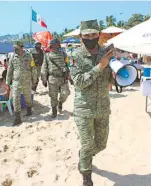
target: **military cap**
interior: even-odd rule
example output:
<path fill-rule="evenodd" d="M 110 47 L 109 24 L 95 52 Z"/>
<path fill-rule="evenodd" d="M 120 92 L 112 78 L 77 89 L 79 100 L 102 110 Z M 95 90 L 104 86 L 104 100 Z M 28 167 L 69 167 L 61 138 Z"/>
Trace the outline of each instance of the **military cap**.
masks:
<path fill-rule="evenodd" d="M 33 44 L 36 45 L 40 45 L 42 44 L 38 41 L 37 41 Z"/>
<path fill-rule="evenodd" d="M 81 21 L 80 28 L 80 33 L 83 34 L 98 33 L 99 33 L 99 28 L 97 20 L 90 20 L 88 21 Z"/>
<path fill-rule="evenodd" d="M 52 45 L 56 44 L 60 44 L 60 43 L 59 39 L 55 38 L 56 39 L 52 39 L 49 44 Z"/>
<path fill-rule="evenodd" d="M 19 41 L 16 41 L 13 46 L 15 48 L 19 48 L 24 46 L 23 42 Z"/>

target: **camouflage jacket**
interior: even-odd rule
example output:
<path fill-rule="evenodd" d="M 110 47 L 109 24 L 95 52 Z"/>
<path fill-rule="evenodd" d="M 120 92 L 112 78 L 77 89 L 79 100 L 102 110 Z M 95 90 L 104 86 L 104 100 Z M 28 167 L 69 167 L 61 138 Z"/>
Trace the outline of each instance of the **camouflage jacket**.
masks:
<path fill-rule="evenodd" d="M 74 112 L 75 117 L 76 116 L 88 118 L 98 118 L 105 114 L 109 115 L 110 113 L 110 105 L 109 94 L 108 87 L 109 89 L 109 84 L 112 80 L 112 72 L 109 66 L 102 70 L 97 66 L 96 67 L 97 61 L 96 56 L 91 56 L 91 55 L 85 47 L 83 44 L 80 48 L 78 48 L 73 52 L 71 62 L 70 60 L 71 65 L 70 72 L 72 78 L 74 82 L 75 88 Z M 99 57 L 102 58 L 104 54 L 103 50 L 100 46 L 99 49 Z"/>
<path fill-rule="evenodd" d="M 44 58 L 43 64 L 41 70 L 41 77 L 42 81 L 47 82 L 48 78 L 48 76 L 60 77 L 64 78 L 61 69 L 64 69 L 64 67 L 67 71 L 67 66 L 65 62 L 65 57 L 64 53 L 60 52 L 58 53 L 48 52 L 50 53 L 45 53 Z M 52 61 L 53 61 L 61 68 L 59 68 L 55 65 L 54 65 Z"/>
<path fill-rule="evenodd" d="M 8 69 L 6 81 L 9 86 L 12 80 L 18 84 L 16 85 L 24 85 L 29 83 L 30 84 L 32 83 L 33 85 L 36 84 L 37 80 L 37 69 L 33 60 L 32 61 L 32 56 L 27 52 L 26 51 L 22 57 L 21 57 L 14 53 L 15 54 L 12 54 L 9 60 L 9 64 Z"/>

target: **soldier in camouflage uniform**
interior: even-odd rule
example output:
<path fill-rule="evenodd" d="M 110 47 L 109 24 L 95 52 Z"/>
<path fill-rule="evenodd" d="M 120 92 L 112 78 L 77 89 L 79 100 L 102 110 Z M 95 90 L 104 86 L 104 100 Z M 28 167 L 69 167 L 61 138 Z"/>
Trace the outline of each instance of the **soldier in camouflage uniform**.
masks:
<path fill-rule="evenodd" d="M 21 107 L 20 98 L 22 92 L 23 92 L 27 107 L 27 116 L 30 116 L 32 113 L 32 106 L 31 93 L 31 89 L 32 85 L 35 85 L 37 81 L 37 70 L 35 66 L 34 62 L 31 55 L 23 50 L 23 44 L 19 41 L 17 41 L 14 45 L 15 52 L 12 54 L 9 60 L 8 72 L 7 73 L 6 81 L 9 86 L 10 86 L 12 82 L 13 105 L 14 107 L 14 117 L 13 126 L 17 125 L 22 123 L 20 115 L 21 111 Z"/>
<path fill-rule="evenodd" d="M 81 33 L 80 35 L 83 43 L 81 47 L 76 49 L 72 54 L 72 58 L 70 61 L 71 66 L 70 69 L 70 73 L 74 83 L 75 87 L 74 113 L 74 118 L 79 132 L 81 145 L 81 149 L 79 152 L 79 170 L 83 177 L 83 186 L 93 186 L 93 183 L 91 179 L 92 167 L 92 157 L 98 153 L 106 148 L 107 141 L 109 132 L 109 126 L 110 104 L 108 88 L 110 81 L 112 81 L 112 75 L 111 70 L 108 64 L 109 60 L 112 55 L 112 50 L 105 54 L 102 48 L 98 45 L 99 35 L 99 29 L 98 25 L 97 20 L 87 21 L 81 22 L 80 29 Z"/>
<path fill-rule="evenodd" d="M 57 105 L 60 112 L 61 110 L 62 112 L 62 105 L 67 99 L 70 93 L 67 77 L 68 75 L 67 71 L 68 71 L 67 65 L 65 61 L 66 55 L 64 52 L 59 51 L 60 47 L 60 42 L 58 39 L 54 39 L 50 41 L 50 44 L 51 52 L 45 54 L 43 64 L 41 70 L 41 79 L 43 83 L 44 86 L 47 87 L 47 82 L 48 80 L 49 90 L 49 95 L 51 99 L 51 101 L 52 113 L 51 118 L 55 118 L 57 115 Z M 58 94 L 60 91 L 60 97 L 58 102 Z"/>
<path fill-rule="evenodd" d="M 36 91 L 38 84 L 40 76 L 42 63 L 43 63 L 44 53 L 42 49 L 41 48 L 41 43 L 39 42 L 35 42 L 35 48 L 29 50 L 29 51 L 32 55 L 36 66 L 37 68 L 37 82 L 35 86 L 31 88 L 34 90 L 35 91 Z"/>

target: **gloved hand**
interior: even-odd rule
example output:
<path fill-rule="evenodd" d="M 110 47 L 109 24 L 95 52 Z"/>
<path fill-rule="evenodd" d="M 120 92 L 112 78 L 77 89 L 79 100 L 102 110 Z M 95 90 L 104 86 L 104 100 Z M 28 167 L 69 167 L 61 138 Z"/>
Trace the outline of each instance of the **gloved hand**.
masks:
<path fill-rule="evenodd" d="M 44 87 L 47 87 L 47 82 L 42 82 Z"/>

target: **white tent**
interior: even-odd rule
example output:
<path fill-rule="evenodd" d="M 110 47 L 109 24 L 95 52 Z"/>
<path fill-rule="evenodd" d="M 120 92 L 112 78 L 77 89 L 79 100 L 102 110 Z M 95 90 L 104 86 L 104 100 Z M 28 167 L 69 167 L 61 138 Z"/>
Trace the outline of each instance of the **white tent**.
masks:
<path fill-rule="evenodd" d="M 64 37 L 65 37 L 78 36 L 80 33 L 80 29 L 77 29 L 73 31 L 64 35 Z"/>
<path fill-rule="evenodd" d="M 151 19 L 148 20 L 135 26 L 128 30 L 113 38 L 107 41 L 109 42 L 106 43 L 113 43 L 115 47 L 126 51 L 143 54 L 151 54 Z"/>
<path fill-rule="evenodd" d="M 125 31 L 125 29 L 123 29 L 113 26 L 111 26 L 101 31 L 103 33 L 120 33 Z"/>

